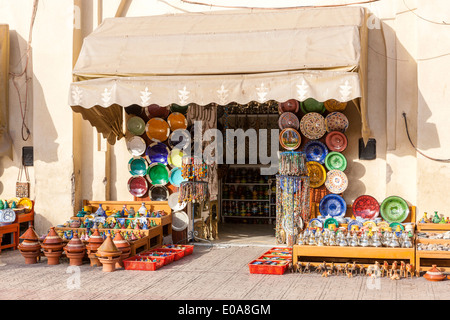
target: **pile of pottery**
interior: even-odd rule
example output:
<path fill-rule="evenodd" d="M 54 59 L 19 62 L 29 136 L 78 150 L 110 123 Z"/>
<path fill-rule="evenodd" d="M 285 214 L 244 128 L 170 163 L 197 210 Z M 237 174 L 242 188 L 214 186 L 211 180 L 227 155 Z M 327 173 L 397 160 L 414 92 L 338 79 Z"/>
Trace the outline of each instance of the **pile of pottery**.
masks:
<path fill-rule="evenodd" d="M 99 247 L 103 244 L 104 240 L 97 229 L 95 229 L 93 234 L 90 236 L 88 244 L 86 247 L 88 256 L 89 257 L 91 266 L 100 266 L 100 262 L 97 257 L 96 253 Z"/>
<path fill-rule="evenodd" d="M 339 246 L 344 247 L 348 246 L 355 247 L 388 247 L 395 248 L 399 247 L 404 248 L 413 248 L 413 239 L 410 233 L 404 232 L 395 232 L 389 231 L 381 232 L 377 231 L 373 232 L 369 230 L 366 232 L 348 231 L 340 229 L 336 231 L 329 229 L 320 229 L 306 228 L 304 231 L 299 233 L 297 239 L 297 244 L 300 245 L 325 246 Z"/>
<path fill-rule="evenodd" d="M 424 214 L 422 218 L 420 219 L 419 223 L 427 223 L 442 224 L 446 224 L 450 223 L 450 217 L 446 217 L 442 215 L 439 215 L 437 211 L 435 211 L 433 217 L 428 218 L 428 216 L 427 212 L 424 212 Z"/>
<path fill-rule="evenodd" d="M 103 272 L 112 272 L 116 270 L 116 265 L 121 259 L 122 252 L 117 248 L 112 239 L 110 234 L 108 234 L 106 240 L 102 244 L 97 250 L 95 254 L 100 262 L 103 266 Z"/>
<path fill-rule="evenodd" d="M 448 232 L 441 233 L 423 232 L 416 233 L 419 238 L 432 239 L 450 239 L 450 231 L 446 231 Z"/>
<path fill-rule="evenodd" d="M 63 252 L 64 243 L 62 238 L 58 236 L 55 230 L 55 227 L 51 227 L 48 233 L 43 242 L 42 247 L 44 254 L 47 258 L 48 265 L 56 265 L 60 263 L 59 260 Z"/>
<path fill-rule="evenodd" d="M 445 244 L 434 244 L 418 243 L 417 246 L 417 250 L 430 251 L 450 251 L 450 245 L 449 243 Z"/>
<path fill-rule="evenodd" d="M 32 227 L 29 227 L 27 230 L 19 239 L 23 240 L 18 246 L 20 252 L 25 259 L 25 264 L 36 264 L 41 252 L 41 247 L 38 236 Z"/>
<path fill-rule="evenodd" d="M 69 259 L 70 261 L 70 265 L 75 266 L 77 266 L 82 265 L 83 259 L 85 255 L 86 249 L 85 245 L 83 243 L 79 237 L 78 239 L 78 235 L 76 232 L 73 237 L 64 248 L 66 255 Z"/>

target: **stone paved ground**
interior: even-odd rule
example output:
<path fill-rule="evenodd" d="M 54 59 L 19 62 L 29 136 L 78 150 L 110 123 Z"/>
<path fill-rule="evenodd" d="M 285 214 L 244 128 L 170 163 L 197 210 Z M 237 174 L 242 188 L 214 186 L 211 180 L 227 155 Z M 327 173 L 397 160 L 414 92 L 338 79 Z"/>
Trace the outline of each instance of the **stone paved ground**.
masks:
<path fill-rule="evenodd" d="M 196 246 L 193 254 L 153 272 L 119 270 L 112 273 L 103 273 L 100 268 L 93 268 L 87 263 L 80 267 L 80 288 L 72 288 L 76 274 L 68 273 L 70 269 L 67 260 L 56 266 L 48 266 L 44 257 L 40 263 L 33 265 L 25 265 L 22 257 L 18 251 L 3 251 L 0 256 L 0 260 L 7 265 L 0 267 L 0 299 L 8 300 L 25 299 L 97 299 L 101 300 L 118 299 L 123 300 L 127 299 L 192 300 L 212 299 L 223 300 L 299 300 L 303 299 L 326 300 L 356 299 L 361 300 L 385 299 L 392 300 L 409 300 L 413 299 L 436 300 L 450 298 L 450 280 L 439 282 L 429 282 L 423 278 L 405 279 L 395 281 L 384 278 L 380 279 L 379 288 L 370 285 L 368 277 L 356 276 L 352 278 L 341 276 L 332 276 L 324 278 L 317 274 L 305 274 L 287 273 L 282 276 L 250 274 L 247 264 L 269 249 L 262 246 L 239 246 L 215 247 Z"/>

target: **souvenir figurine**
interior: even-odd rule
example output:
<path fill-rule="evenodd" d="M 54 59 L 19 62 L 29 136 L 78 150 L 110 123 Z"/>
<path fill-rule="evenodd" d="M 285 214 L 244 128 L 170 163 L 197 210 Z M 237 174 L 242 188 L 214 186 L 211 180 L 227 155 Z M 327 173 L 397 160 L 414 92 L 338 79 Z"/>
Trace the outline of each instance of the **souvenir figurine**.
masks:
<path fill-rule="evenodd" d="M 5 208 L 5 206 L 3 200 L 0 200 L 0 210 L 6 209 Z"/>
<path fill-rule="evenodd" d="M 138 210 L 139 214 L 142 216 L 148 215 L 147 214 L 147 210 L 145 206 L 145 204 L 146 203 L 142 202 L 141 206 Z"/>
<path fill-rule="evenodd" d="M 102 208 L 102 204 L 99 204 L 99 206 L 96 212 L 95 211 L 95 216 L 98 217 L 105 217 L 105 218 L 107 217 L 106 214 L 105 210 Z"/>
<path fill-rule="evenodd" d="M 424 212 L 424 214 L 422 218 L 419 222 L 420 223 L 427 223 L 428 221 L 427 212 Z"/>
<path fill-rule="evenodd" d="M 438 223 L 443 224 L 447 223 L 446 222 L 446 221 L 445 217 L 442 217 L 441 221 Z"/>

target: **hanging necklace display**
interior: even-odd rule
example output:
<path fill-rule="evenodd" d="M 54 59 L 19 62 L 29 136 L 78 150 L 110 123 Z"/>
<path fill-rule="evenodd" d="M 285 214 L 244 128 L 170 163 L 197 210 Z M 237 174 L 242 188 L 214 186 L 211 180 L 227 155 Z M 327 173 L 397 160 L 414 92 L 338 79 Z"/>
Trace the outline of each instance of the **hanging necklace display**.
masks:
<path fill-rule="evenodd" d="M 298 176 L 307 174 L 306 161 L 306 156 L 304 152 L 285 151 L 280 153 L 279 162 L 279 171 L 280 175 L 289 175 Z"/>

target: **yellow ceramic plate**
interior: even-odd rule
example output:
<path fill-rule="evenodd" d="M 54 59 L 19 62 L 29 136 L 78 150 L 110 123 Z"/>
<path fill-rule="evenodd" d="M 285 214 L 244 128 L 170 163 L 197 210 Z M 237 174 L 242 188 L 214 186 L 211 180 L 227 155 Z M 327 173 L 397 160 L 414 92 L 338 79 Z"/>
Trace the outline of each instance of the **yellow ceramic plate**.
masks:
<path fill-rule="evenodd" d="M 17 206 L 19 207 L 23 207 L 27 209 L 28 211 L 28 212 L 32 210 L 33 206 L 33 205 L 32 201 L 28 198 L 22 198 L 18 201 Z"/>
<path fill-rule="evenodd" d="M 389 228 L 389 223 L 386 222 L 386 221 L 382 221 L 378 223 L 377 226 L 379 228 L 385 231 Z"/>
<path fill-rule="evenodd" d="M 310 187 L 315 188 L 317 188 L 324 184 L 326 180 L 326 172 L 324 167 L 319 163 L 315 161 L 311 161 L 307 162 L 307 167 L 308 175 L 310 178 Z"/>
<path fill-rule="evenodd" d="M 377 224 L 375 222 L 371 221 L 367 221 L 363 223 L 363 226 L 369 228 L 367 229 L 372 229 L 373 227 L 377 227 Z"/>

